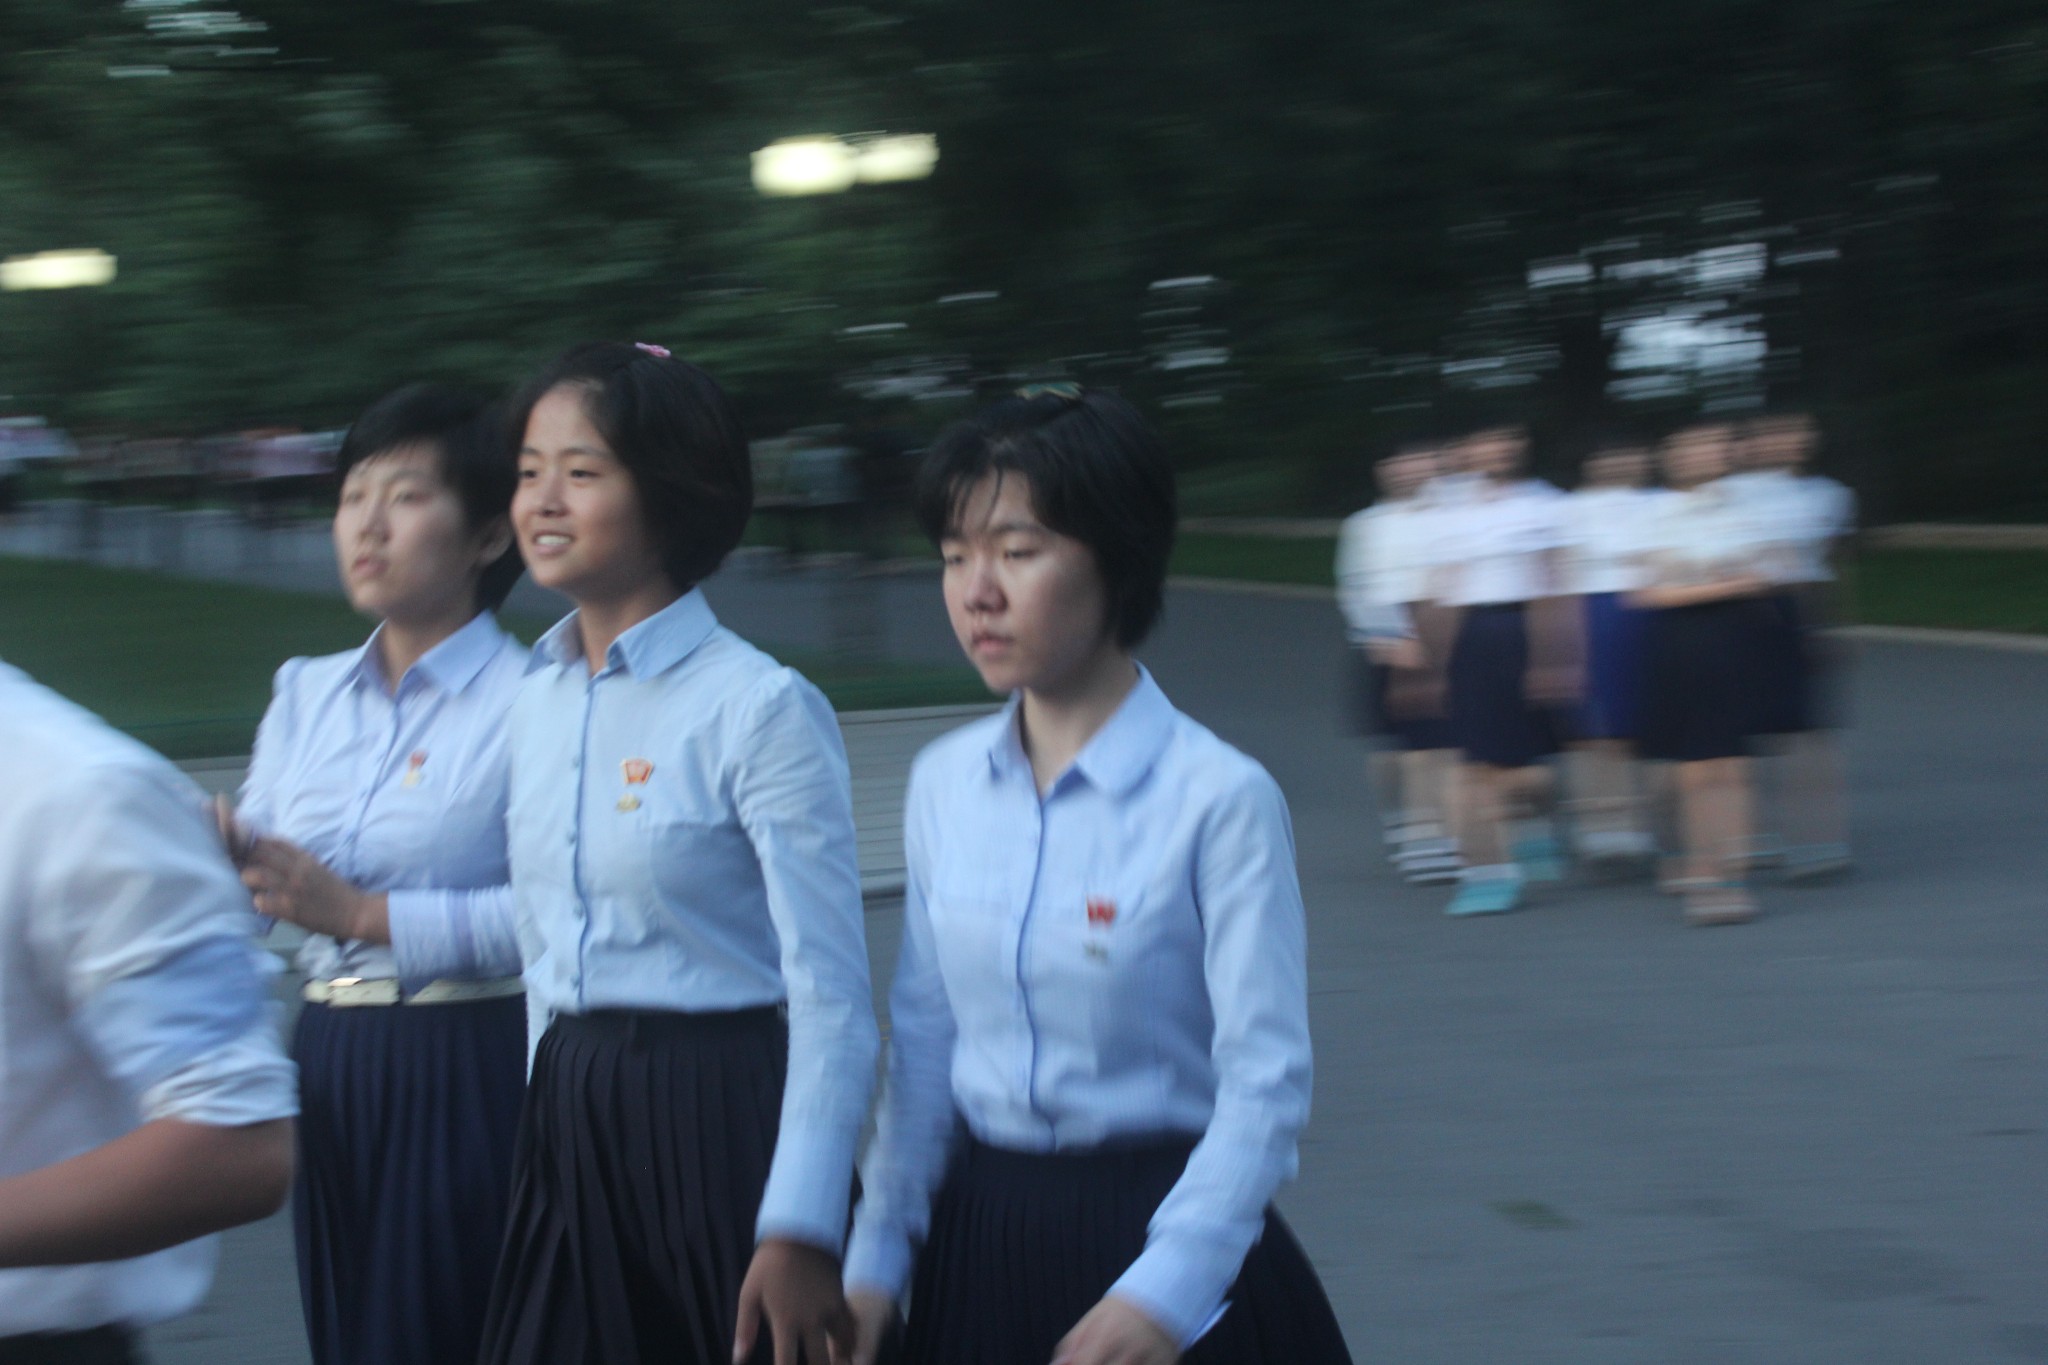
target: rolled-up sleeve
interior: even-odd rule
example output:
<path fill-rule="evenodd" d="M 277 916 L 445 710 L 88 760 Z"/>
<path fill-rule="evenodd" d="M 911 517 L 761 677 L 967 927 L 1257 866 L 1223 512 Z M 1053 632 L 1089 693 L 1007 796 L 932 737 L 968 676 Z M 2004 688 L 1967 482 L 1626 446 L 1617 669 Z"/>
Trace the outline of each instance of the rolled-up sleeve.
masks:
<path fill-rule="evenodd" d="M 297 1109 L 295 1071 L 278 1044 L 279 1011 L 269 996 L 274 964 L 252 941 L 248 899 L 206 821 L 194 790 L 174 775 L 113 766 L 81 776 L 78 798 L 44 802 L 35 893 L 41 912 L 31 919 L 31 943 L 51 979 L 63 982 L 70 1014 L 96 1060 L 133 1095 L 142 1117 L 234 1126 L 291 1116 Z"/>
<path fill-rule="evenodd" d="M 733 771 L 735 806 L 761 867 L 769 912 L 778 936 L 789 1018 L 789 1065 L 775 1153 L 757 1221 L 757 1237 L 789 1237 L 839 1253 L 845 1238 L 855 1150 L 871 1096 L 879 1044 L 868 970 L 847 761 L 835 717 L 820 692 L 784 668 L 764 679 L 755 692 L 748 736 Z"/>
<path fill-rule="evenodd" d="M 1203 832 L 1196 867 L 1196 892 L 1205 934 L 1205 975 L 1215 1023 L 1211 1053 L 1216 1079 L 1214 1115 L 1182 1174 L 1150 1221 L 1145 1249 L 1110 1291 L 1135 1302 L 1185 1348 L 1210 1324 L 1264 1225 L 1265 1210 L 1279 1188 L 1297 1170 L 1297 1137 L 1308 1116 L 1311 1088 L 1311 1051 L 1307 1017 L 1305 924 L 1288 813 L 1278 786 L 1263 771 L 1250 775 L 1216 806 Z"/>

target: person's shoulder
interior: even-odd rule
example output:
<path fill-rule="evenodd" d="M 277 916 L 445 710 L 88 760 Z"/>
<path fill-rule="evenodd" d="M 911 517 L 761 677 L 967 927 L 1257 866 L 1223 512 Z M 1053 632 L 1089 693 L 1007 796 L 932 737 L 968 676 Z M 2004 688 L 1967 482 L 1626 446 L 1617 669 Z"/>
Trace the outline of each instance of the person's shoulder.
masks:
<path fill-rule="evenodd" d="M 327 655 L 290 657 L 281 663 L 274 674 L 273 693 L 278 698 L 315 696 L 331 690 L 341 684 L 361 658 L 362 651 L 360 647 Z"/>
<path fill-rule="evenodd" d="M 975 764 L 986 762 L 987 756 L 1000 740 L 1005 726 L 1010 722 L 1012 712 L 1006 707 L 968 721 L 927 742 L 916 755 L 911 766 L 911 776 L 914 783 L 944 782 L 972 771 Z"/>
<path fill-rule="evenodd" d="M 1214 733 L 1211 729 L 1176 708 L 1173 713 L 1172 728 L 1158 774 L 1190 805 L 1209 805 L 1248 797 L 1267 798 L 1281 795 L 1277 782 L 1259 761 Z"/>
<path fill-rule="evenodd" d="M 138 740 L 119 731 L 92 712 L 12 668 L 0 664 L 0 804 L 29 797 L 60 803 L 105 804 L 136 784 L 159 790 L 180 790 L 189 784 L 168 760 Z"/>

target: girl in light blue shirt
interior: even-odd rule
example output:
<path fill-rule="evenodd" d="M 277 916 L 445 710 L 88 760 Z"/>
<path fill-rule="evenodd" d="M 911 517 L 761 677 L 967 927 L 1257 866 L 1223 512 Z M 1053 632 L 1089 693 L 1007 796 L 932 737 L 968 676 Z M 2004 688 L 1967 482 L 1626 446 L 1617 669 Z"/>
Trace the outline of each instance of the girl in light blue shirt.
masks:
<path fill-rule="evenodd" d="M 288 660 L 279 670 L 241 795 L 242 836 L 231 840 L 259 910 L 310 931 L 297 961 L 307 980 L 293 1041 L 305 1102 L 294 1210 L 303 1311 L 314 1365 L 434 1365 L 475 1355 L 506 1211 L 514 1134 L 524 1086 L 525 1022 L 505 852 L 506 720 L 526 653 L 492 616 L 521 572 L 507 517 L 512 489 L 498 416 L 478 395 L 420 384 L 379 399 L 352 426 L 338 458 L 341 486 L 333 533 L 341 579 L 352 605 L 380 622 L 364 646 L 338 655 Z"/>
<path fill-rule="evenodd" d="M 918 515 L 943 554 L 945 606 L 960 642 L 992 691 L 1012 694 L 1009 706 L 928 746 L 914 765 L 906 808 L 907 883 L 903 948 L 892 991 L 889 1079 L 845 1273 L 862 1332 L 856 1360 L 871 1362 L 907 1288 L 906 1361 L 1028 1365 L 1192 1361 L 1333 1365 L 1349 1357 L 1317 1276 L 1269 1201 L 1291 1174 L 1311 1092 L 1303 916 L 1286 802 L 1264 769 L 1176 710 L 1131 653 L 1158 616 L 1176 516 L 1172 469 L 1151 428 L 1121 399 L 1057 385 L 1000 403 L 939 439 L 919 480 Z"/>
<path fill-rule="evenodd" d="M 518 931 L 538 1036 L 515 1176 L 512 1217 L 480 1359 L 487 1365 L 758 1360 L 828 1360 L 828 1337 L 852 1345 L 839 1274 L 856 1145 L 871 1094 L 878 1037 L 869 989 L 847 765 L 833 713 L 815 687 L 720 626 L 697 586 L 738 542 L 752 505 L 748 447 L 726 398 L 707 374 L 655 346 L 596 342 L 565 352 L 534 381 L 514 408 L 519 441 L 513 520 L 534 579 L 569 596 L 577 610 L 541 639 L 512 715 L 509 832 Z"/>

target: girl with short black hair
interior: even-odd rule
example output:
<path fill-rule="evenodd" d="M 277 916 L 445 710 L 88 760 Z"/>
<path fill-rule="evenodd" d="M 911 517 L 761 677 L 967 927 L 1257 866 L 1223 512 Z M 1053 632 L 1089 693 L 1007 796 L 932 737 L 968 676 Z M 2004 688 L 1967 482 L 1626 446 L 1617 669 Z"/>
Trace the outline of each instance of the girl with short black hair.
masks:
<path fill-rule="evenodd" d="M 906 1361 L 1028 1365 L 1200 1361 L 1320 1365 L 1349 1357 L 1311 1265 L 1269 1201 L 1294 1170 L 1310 1089 L 1303 915 L 1285 799 L 1263 768 L 1175 709 L 1132 653 L 1159 616 L 1176 519 L 1173 471 L 1155 433 L 1130 405 L 1107 393 L 1052 389 L 1002 401 L 941 437 L 919 478 L 918 516 L 942 553 L 945 604 L 957 637 L 991 690 L 1012 694 L 1003 712 L 942 737 L 916 759 L 907 796 L 905 939 L 892 993 L 889 1080 L 845 1274 L 862 1330 L 856 1361 L 872 1361 L 907 1289 Z"/>

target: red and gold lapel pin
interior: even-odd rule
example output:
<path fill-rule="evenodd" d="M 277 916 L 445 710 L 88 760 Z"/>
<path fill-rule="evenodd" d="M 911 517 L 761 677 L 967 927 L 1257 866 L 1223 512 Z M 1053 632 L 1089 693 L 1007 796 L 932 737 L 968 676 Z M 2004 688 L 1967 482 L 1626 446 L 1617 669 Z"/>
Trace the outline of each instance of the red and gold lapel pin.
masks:
<path fill-rule="evenodd" d="M 627 789 L 617 802 L 617 809 L 622 812 L 629 812 L 638 809 L 641 803 L 635 788 L 646 786 L 655 767 L 650 761 L 638 758 L 623 760 L 621 767 L 622 773 Z"/>

